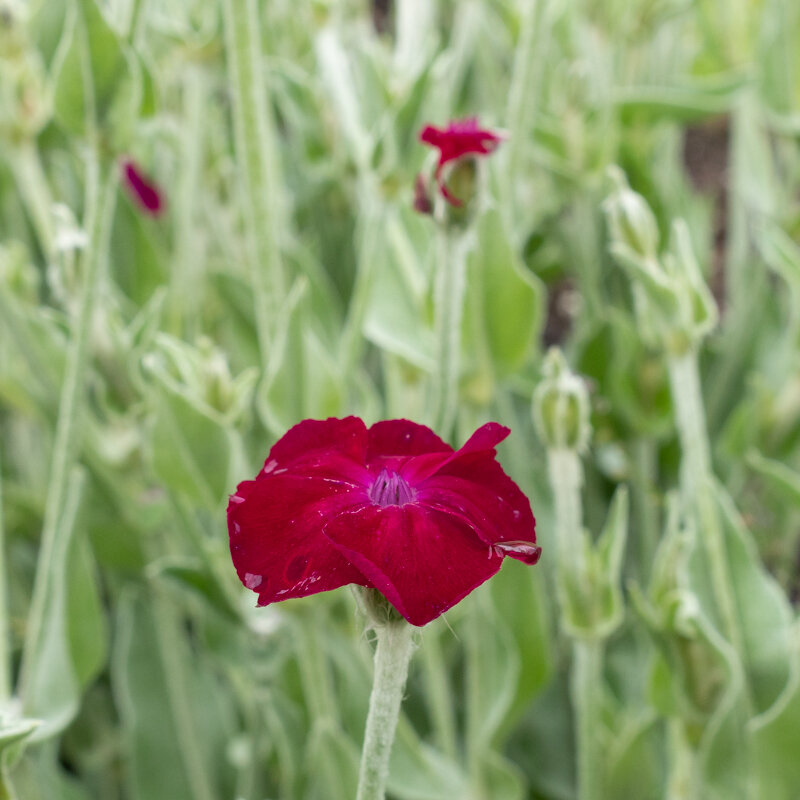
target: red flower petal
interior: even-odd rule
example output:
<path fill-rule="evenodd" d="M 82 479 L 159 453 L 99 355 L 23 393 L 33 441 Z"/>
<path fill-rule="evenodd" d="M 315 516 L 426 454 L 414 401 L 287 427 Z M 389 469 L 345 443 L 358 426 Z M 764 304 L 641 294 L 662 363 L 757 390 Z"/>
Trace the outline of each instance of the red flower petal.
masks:
<path fill-rule="evenodd" d="M 496 132 L 480 127 L 477 116 L 460 120 L 451 121 L 445 129 L 429 125 L 424 126 L 419 136 L 420 141 L 439 150 L 439 157 L 435 174 L 435 178 L 440 191 L 447 201 L 456 206 L 461 206 L 462 202 L 449 191 L 443 180 L 442 171 L 447 164 L 468 155 L 483 156 L 491 154 L 503 140 L 503 136 Z"/>
<path fill-rule="evenodd" d="M 475 432 L 459 450 L 443 457 L 440 453 L 432 454 L 424 454 L 408 462 L 402 469 L 402 475 L 408 482 L 413 484 L 421 482 L 432 475 L 447 464 L 475 452 L 487 454 L 493 459 L 495 452 L 494 447 L 510 434 L 510 429 L 497 423 L 491 422 L 485 424 Z"/>
<path fill-rule="evenodd" d="M 363 504 L 366 498 L 364 490 L 345 481 L 335 482 L 328 479 L 287 474 L 271 474 L 268 479 L 242 482 L 228 503 L 228 527 L 232 559 L 240 579 L 247 587 L 259 593 L 258 605 L 329 590 L 351 583 L 369 586 L 369 582 L 330 542 L 322 533 L 323 524 L 353 504 Z"/>
<path fill-rule="evenodd" d="M 494 459 L 483 453 L 477 453 L 451 461 L 417 487 L 417 502 L 456 515 L 469 525 L 485 543 L 499 546 L 503 553 L 529 564 L 537 563 L 541 550 L 536 544 L 534 519 L 528 499 Z"/>
<path fill-rule="evenodd" d="M 453 449 L 448 445 L 428 427 L 403 419 L 380 421 L 371 426 L 368 433 L 367 465 L 377 461 L 384 461 L 387 457 L 400 456 L 415 456 L 424 454 L 441 452 L 452 453 Z"/>
<path fill-rule="evenodd" d="M 351 416 L 343 419 L 331 418 L 324 420 L 305 420 L 295 425 L 273 446 L 265 463 L 265 469 L 274 461 L 273 469 L 280 469 L 322 462 L 327 454 L 336 453 L 364 465 L 367 446 L 367 428 L 361 419 Z"/>
<path fill-rule="evenodd" d="M 497 572 L 502 562 L 502 556 L 478 539 L 472 529 L 456 516 L 411 502 L 401 506 L 380 507 L 373 505 L 352 508 L 340 514 L 325 526 L 325 535 L 338 546 L 343 554 L 395 607 L 412 625 L 423 626 L 440 615 Z"/>

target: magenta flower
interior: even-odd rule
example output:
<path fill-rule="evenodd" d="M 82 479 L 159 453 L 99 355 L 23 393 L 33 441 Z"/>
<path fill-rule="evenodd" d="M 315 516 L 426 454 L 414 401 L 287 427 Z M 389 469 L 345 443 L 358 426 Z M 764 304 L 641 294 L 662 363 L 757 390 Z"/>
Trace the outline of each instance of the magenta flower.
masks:
<path fill-rule="evenodd" d="M 227 512 L 231 555 L 243 585 L 258 593 L 258 606 L 354 584 L 378 589 L 411 624 L 421 626 L 440 615 L 497 572 L 506 555 L 534 565 L 541 554 L 535 538 L 535 521 L 527 498 L 496 461 L 495 446 L 511 432 L 495 422 L 482 425 L 457 452 L 426 427 L 403 419 L 379 422 L 368 429 L 358 417 L 305 421 L 293 427 L 272 447 L 263 469 L 254 480 L 242 482 L 230 498 Z"/>
<path fill-rule="evenodd" d="M 136 164 L 131 159 L 126 159 L 121 164 L 124 185 L 138 207 L 147 214 L 156 217 L 162 213 L 164 208 L 164 201 L 161 192 L 157 186 L 146 178 Z"/>
<path fill-rule="evenodd" d="M 461 201 L 450 193 L 442 179 L 442 170 L 449 163 L 470 155 L 486 156 L 492 153 L 504 138 L 500 134 L 480 127 L 477 116 L 460 120 L 451 121 L 445 129 L 428 125 L 423 128 L 419 136 L 420 141 L 439 150 L 439 158 L 435 174 L 435 178 L 442 194 L 452 205 L 461 206 Z"/>

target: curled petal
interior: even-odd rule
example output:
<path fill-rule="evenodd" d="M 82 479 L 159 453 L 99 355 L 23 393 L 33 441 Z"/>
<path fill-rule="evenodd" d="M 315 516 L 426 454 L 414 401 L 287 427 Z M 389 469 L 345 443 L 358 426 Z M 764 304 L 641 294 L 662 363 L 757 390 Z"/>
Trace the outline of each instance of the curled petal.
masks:
<path fill-rule="evenodd" d="M 324 527 L 325 535 L 339 548 L 342 553 L 395 607 L 412 625 L 423 626 L 440 615 L 497 572 L 504 556 L 480 540 L 469 525 L 455 515 L 414 503 L 401 506 L 378 507 L 374 506 L 355 507 L 340 514 Z"/>

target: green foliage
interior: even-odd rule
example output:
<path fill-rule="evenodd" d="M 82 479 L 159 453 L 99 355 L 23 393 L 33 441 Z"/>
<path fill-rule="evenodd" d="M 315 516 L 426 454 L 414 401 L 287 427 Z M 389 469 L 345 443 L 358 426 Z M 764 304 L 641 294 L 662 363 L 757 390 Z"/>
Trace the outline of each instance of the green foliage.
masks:
<path fill-rule="evenodd" d="M 372 650 L 346 590 L 257 610 L 228 561 L 225 503 L 238 482 L 256 474 L 273 440 L 301 418 L 351 414 L 430 420 L 437 379 L 448 374 L 458 435 L 491 417 L 514 429 L 499 458 L 532 501 L 543 556 L 534 570 L 515 561 L 421 634 L 390 765 L 389 796 L 395 800 L 571 800 L 581 791 L 582 711 L 594 715 L 605 796 L 635 800 L 796 800 L 800 777 L 800 561 L 800 152 L 800 12 L 795 1 L 403 0 L 379 2 L 0 0 L 0 797 L 19 800 L 352 799 L 369 693 Z M 529 414 L 536 386 L 548 388 L 545 353 L 554 344 L 577 384 L 560 424 L 580 431 L 559 441 L 581 447 L 572 501 L 581 547 L 559 559 L 559 488 Z M 421 125 L 474 115 L 506 136 L 496 153 L 462 171 L 474 196 L 455 236 L 441 224 L 434 155 L 416 140 Z M 441 347 L 435 286 L 456 250 L 466 279 L 452 348 Z M 129 158 L 164 191 L 162 215 L 147 216 L 119 172 Z M 577 638 L 597 644 L 600 662 L 589 700 L 582 696 L 568 644 Z M 433 199 L 434 216 L 412 210 L 417 175 Z"/>

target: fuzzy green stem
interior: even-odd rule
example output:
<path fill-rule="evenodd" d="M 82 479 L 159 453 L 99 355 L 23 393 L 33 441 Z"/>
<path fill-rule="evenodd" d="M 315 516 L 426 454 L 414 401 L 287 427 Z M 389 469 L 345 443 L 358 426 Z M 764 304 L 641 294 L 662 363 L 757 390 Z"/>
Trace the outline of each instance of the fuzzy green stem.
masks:
<path fill-rule="evenodd" d="M 23 683 L 40 636 L 45 608 L 48 582 L 56 552 L 59 523 L 66 500 L 68 478 L 77 459 L 80 446 L 77 435 L 85 402 L 86 376 L 89 359 L 89 334 L 105 265 L 116 194 L 116 173 L 113 169 L 102 180 L 96 154 L 93 150 L 87 158 L 87 210 L 85 226 L 90 239 L 82 257 L 84 278 L 73 328 L 59 407 L 51 469 L 46 500 L 42 535 L 22 664 Z"/>
<path fill-rule="evenodd" d="M 670 354 L 668 362 L 671 390 L 676 412 L 676 422 L 682 450 L 681 474 L 682 492 L 686 505 L 694 511 L 709 560 L 713 589 L 725 633 L 737 652 L 742 653 L 742 641 L 725 544 L 721 520 L 713 498 L 710 494 L 711 462 L 696 350 L 692 348 L 681 354 Z"/>
<path fill-rule="evenodd" d="M 602 752 L 598 744 L 602 679 L 603 644 L 600 640 L 589 637 L 575 637 L 573 641 L 573 661 L 571 681 L 577 748 L 578 800 L 599 800 L 602 796 Z M 581 488 L 583 484 L 583 470 L 579 454 L 571 448 L 549 448 L 548 453 L 549 477 L 555 501 L 556 532 L 559 544 L 558 559 L 558 572 L 576 586 L 583 586 L 588 568 L 584 558 L 584 550 Z"/>
<path fill-rule="evenodd" d="M 435 277 L 434 296 L 435 372 L 433 377 L 432 408 L 433 427 L 447 440 L 452 434 L 458 410 L 458 386 L 460 367 L 461 330 L 466 280 L 466 253 L 462 235 L 453 227 L 442 225 L 439 234 L 439 256 Z"/>
<path fill-rule="evenodd" d="M 578 800 L 603 800 L 602 754 L 600 745 L 601 711 L 601 698 L 603 651 L 602 642 L 596 639 L 580 638 L 573 641 L 572 694 L 576 712 L 577 743 L 578 759 Z"/>
<path fill-rule="evenodd" d="M 377 642 L 374 660 L 374 676 L 364 740 L 356 800 L 384 800 L 389 767 L 389 759 L 399 717 L 399 713 L 410 660 L 414 647 L 412 638 L 413 629 L 405 620 L 389 622 L 375 627 Z"/>
<path fill-rule="evenodd" d="M 554 496 L 558 547 L 559 569 L 576 573 L 582 577 L 586 568 L 583 555 L 582 530 L 583 526 L 581 493 L 583 485 L 583 468 L 579 457 L 575 450 L 567 448 L 549 448 L 547 452 L 549 477 Z"/>
<path fill-rule="evenodd" d="M 223 5 L 227 58 L 231 84 L 236 148 L 251 282 L 253 290 L 257 333 L 262 361 L 262 367 L 266 365 L 278 312 L 286 296 L 286 281 L 280 247 L 281 215 L 281 187 L 278 172 L 278 157 L 273 128 L 267 105 L 267 93 L 263 78 L 263 62 L 260 38 L 261 28 L 256 0 L 224 0 Z"/>
<path fill-rule="evenodd" d="M 696 800 L 697 796 L 696 775 L 696 752 L 687 740 L 685 730 L 685 721 L 675 718 L 668 721 L 668 727 L 669 777 L 665 796 L 667 800 Z"/>

